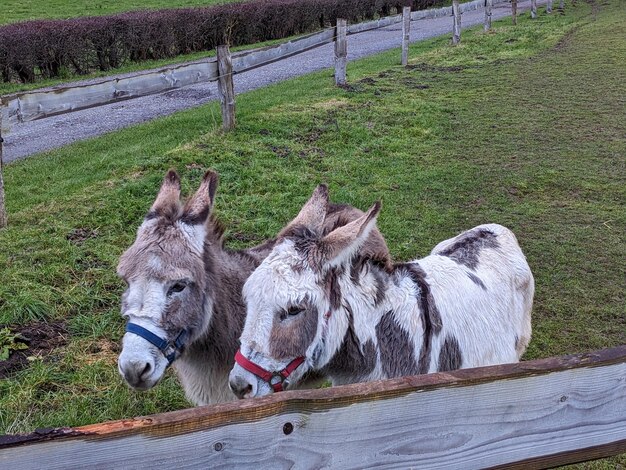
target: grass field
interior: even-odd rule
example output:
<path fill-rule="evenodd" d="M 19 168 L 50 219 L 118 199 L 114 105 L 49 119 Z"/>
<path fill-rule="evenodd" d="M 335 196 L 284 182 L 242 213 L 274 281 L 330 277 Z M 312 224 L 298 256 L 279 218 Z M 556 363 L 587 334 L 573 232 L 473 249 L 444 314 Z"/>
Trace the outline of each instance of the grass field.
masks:
<path fill-rule="evenodd" d="M 181 172 L 186 193 L 197 185 L 205 168 L 215 168 L 222 176 L 215 209 L 228 228 L 229 246 L 253 244 L 275 234 L 298 210 L 318 182 L 328 182 L 332 199 L 365 208 L 378 198 L 384 200 L 379 225 L 396 260 L 424 256 L 439 241 L 480 223 L 499 222 L 515 231 L 536 277 L 533 335 L 526 359 L 577 352 L 626 343 L 626 210 L 626 83 L 623 79 L 626 57 L 625 12 L 619 0 L 593 5 L 582 3 L 563 14 L 541 15 L 534 22 L 524 17 L 515 28 L 507 21 L 497 22 L 491 35 L 475 30 L 464 34 L 462 45 L 452 49 L 446 37 L 411 45 L 409 68 L 397 67 L 398 50 L 349 64 L 349 88 L 334 88 L 330 70 L 238 96 L 238 130 L 221 135 L 219 106 L 212 104 L 6 166 L 5 171 L 10 227 L 0 233 L 0 324 L 10 324 L 13 331 L 45 321 L 65 330 L 67 342 L 48 353 L 32 354 L 29 367 L 0 380 L 0 433 L 28 431 L 36 427 L 78 425 L 188 407 L 173 375 L 147 394 L 132 392 L 122 383 L 115 366 L 123 325 L 118 308 L 122 285 L 114 275 L 118 255 L 134 240 L 134 232 L 152 201 L 164 172 L 173 166 Z M 612 468 L 625 457 L 592 468 Z"/>
<path fill-rule="evenodd" d="M 74 17 L 103 15 L 142 9 L 157 9 L 208 6 L 221 3 L 229 3 L 229 0 L 92 0 L 76 0 L 72 1 L 62 0 L 3 0 L 2 7 L 0 11 L 0 25 L 19 21 L 37 19 L 65 19 Z"/>

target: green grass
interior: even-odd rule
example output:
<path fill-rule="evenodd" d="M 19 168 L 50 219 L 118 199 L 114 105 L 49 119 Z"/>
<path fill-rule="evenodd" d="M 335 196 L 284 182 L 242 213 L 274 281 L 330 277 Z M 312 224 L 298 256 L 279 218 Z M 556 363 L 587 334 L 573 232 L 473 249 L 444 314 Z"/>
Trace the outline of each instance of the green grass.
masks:
<path fill-rule="evenodd" d="M 42 319 L 68 322 L 71 343 L 0 384 L 0 432 L 27 431 L 39 426 L 78 425 L 188 407 L 173 376 L 148 394 L 129 391 L 117 375 L 115 346 L 124 328 L 117 308 L 122 287 L 114 274 L 117 257 L 134 240 L 134 231 L 150 205 L 165 171 L 174 166 L 182 173 L 184 192 L 196 188 L 205 167 L 215 168 L 222 176 L 215 209 L 231 235 L 243 235 L 256 242 L 273 235 L 295 214 L 318 182 L 328 182 L 332 199 L 365 208 L 378 198 L 384 200 L 379 225 L 396 260 L 426 255 L 437 242 L 480 223 L 499 222 L 514 230 L 533 270 L 537 285 L 533 316 L 534 332 L 526 360 L 626 344 L 625 278 L 626 232 L 626 156 L 623 65 L 626 60 L 626 36 L 622 35 L 626 13 L 618 0 L 603 3 L 594 17 L 588 4 L 532 21 L 525 15 L 514 28 L 508 20 L 495 23 L 494 33 L 464 32 L 461 46 L 452 49 L 445 37 L 411 45 L 409 69 L 400 68 L 398 50 L 349 64 L 349 89 L 335 88 L 329 70 L 238 96 L 238 130 L 222 135 L 218 104 L 212 104 L 8 165 L 5 170 L 10 227 L 0 233 L 0 323 L 23 324 Z M 77 228 L 90 229 L 98 235 L 77 245 L 66 238 Z M 606 461 L 591 468 L 614 468 Z"/>
<path fill-rule="evenodd" d="M 20 21 L 36 19 L 64 19 L 83 16 L 96 16 L 142 9 L 159 9 L 207 6 L 222 3 L 229 3 L 229 0 L 75 0 L 71 1 L 65 0 L 3 0 L 0 12 L 0 25 Z"/>

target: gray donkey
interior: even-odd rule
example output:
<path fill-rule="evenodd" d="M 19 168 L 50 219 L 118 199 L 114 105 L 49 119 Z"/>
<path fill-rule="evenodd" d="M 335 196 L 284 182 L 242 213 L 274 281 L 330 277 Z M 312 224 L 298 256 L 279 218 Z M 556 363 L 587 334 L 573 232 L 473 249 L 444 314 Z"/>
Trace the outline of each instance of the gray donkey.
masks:
<path fill-rule="evenodd" d="M 138 230 L 135 242 L 120 258 L 117 274 L 129 285 L 122 297 L 121 313 L 128 321 L 118 362 L 119 372 L 131 387 L 141 390 L 151 389 L 160 381 L 169 364 L 175 369 L 189 400 L 197 406 L 235 399 L 228 387 L 228 375 L 233 365 L 244 323 L 246 310 L 241 293 L 246 279 L 269 253 L 275 244 L 275 238 L 250 249 L 231 251 L 223 247 L 223 229 L 211 214 L 219 177 L 212 171 L 207 172 L 197 192 L 184 205 L 180 199 L 180 179 L 175 171 L 170 170 L 166 175 L 156 199 Z M 363 212 L 351 206 L 330 204 L 323 214 L 309 214 L 310 217 L 325 217 L 323 232 L 328 233 L 362 216 Z M 391 264 L 387 247 L 381 234 L 375 229 L 370 235 L 371 258 L 387 265 Z M 310 385 L 319 376 L 308 378 L 304 386 Z"/>

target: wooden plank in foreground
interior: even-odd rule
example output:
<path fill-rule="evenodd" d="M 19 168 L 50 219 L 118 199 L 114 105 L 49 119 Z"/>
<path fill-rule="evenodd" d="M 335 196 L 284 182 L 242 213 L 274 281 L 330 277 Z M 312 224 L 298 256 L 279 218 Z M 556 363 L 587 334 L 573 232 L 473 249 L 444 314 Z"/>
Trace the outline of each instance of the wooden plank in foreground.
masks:
<path fill-rule="evenodd" d="M 368 467 L 473 468 L 512 466 L 519 468 L 540 468 L 613 455 L 626 451 L 626 345 L 591 353 L 512 364 L 454 371 L 318 390 L 285 392 L 262 398 L 63 430 L 45 431 L 29 435 L 0 437 L 0 468 L 157 468 L 232 468 L 238 466 L 265 468 L 364 468 Z"/>

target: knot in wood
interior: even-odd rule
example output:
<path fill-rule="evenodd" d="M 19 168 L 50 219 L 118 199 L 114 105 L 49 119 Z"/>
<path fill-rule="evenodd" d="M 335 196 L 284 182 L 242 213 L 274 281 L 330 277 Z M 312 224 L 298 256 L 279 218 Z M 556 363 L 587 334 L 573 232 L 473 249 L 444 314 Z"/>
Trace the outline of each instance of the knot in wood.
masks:
<path fill-rule="evenodd" d="M 284 434 L 287 435 L 291 434 L 294 428 L 292 423 L 288 422 L 284 424 L 283 429 Z"/>

